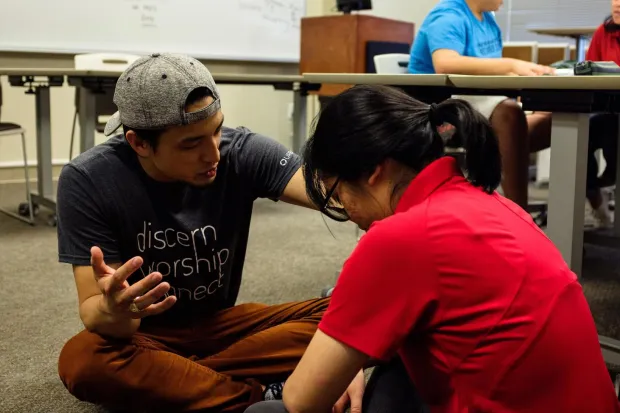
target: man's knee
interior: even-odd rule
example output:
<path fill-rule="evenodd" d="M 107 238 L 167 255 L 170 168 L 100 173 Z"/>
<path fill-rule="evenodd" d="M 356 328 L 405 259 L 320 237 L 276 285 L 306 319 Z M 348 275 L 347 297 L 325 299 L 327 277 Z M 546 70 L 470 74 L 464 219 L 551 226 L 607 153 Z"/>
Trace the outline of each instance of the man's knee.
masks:
<path fill-rule="evenodd" d="M 76 397 L 83 400 L 87 399 L 86 395 L 93 386 L 98 386 L 106 376 L 105 364 L 97 353 L 103 339 L 97 335 L 84 330 L 82 332 L 73 337 L 65 344 L 60 353 L 58 363 L 58 372 L 61 380 L 70 393 Z"/>

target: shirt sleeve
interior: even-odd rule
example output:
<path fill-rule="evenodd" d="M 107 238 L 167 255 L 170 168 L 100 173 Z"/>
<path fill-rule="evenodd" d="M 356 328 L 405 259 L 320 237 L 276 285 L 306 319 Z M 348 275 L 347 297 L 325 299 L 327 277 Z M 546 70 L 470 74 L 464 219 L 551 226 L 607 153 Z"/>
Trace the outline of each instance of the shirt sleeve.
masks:
<path fill-rule="evenodd" d="M 236 173 L 250 184 L 256 197 L 276 199 L 280 197 L 292 177 L 301 165 L 300 157 L 280 143 L 263 135 L 255 133 L 243 128 L 241 130 L 242 136 L 235 140 L 233 151 Z"/>
<path fill-rule="evenodd" d="M 59 258 L 60 262 L 76 265 L 90 265 L 90 249 L 94 246 L 101 247 L 106 263 L 116 263 L 121 261 L 120 253 L 115 232 L 104 215 L 104 203 L 92 182 L 78 167 L 70 164 L 64 167 L 59 178 L 57 194 L 57 222 Z"/>
<path fill-rule="evenodd" d="M 406 338 L 416 330 L 422 330 L 425 324 L 430 322 L 436 301 L 437 279 L 428 254 L 425 250 L 423 236 L 418 230 L 411 231 L 412 227 L 425 225 L 413 222 L 408 224 L 382 222 L 372 228 L 364 235 L 344 266 L 335 288 L 328 308 L 319 326 L 320 330 L 331 337 L 376 359 L 389 360 L 402 345 Z"/>
<path fill-rule="evenodd" d="M 442 49 L 447 49 L 455 51 L 461 55 L 465 55 L 467 35 L 466 20 L 455 11 L 447 11 L 444 13 L 435 17 L 433 21 L 429 24 L 426 30 L 431 55 L 436 51 Z"/>
<path fill-rule="evenodd" d="M 602 57 L 603 53 L 601 49 L 602 49 L 602 41 L 605 34 L 603 25 L 601 25 L 595 32 L 592 37 L 586 54 L 586 60 L 593 61 L 603 61 Z"/>

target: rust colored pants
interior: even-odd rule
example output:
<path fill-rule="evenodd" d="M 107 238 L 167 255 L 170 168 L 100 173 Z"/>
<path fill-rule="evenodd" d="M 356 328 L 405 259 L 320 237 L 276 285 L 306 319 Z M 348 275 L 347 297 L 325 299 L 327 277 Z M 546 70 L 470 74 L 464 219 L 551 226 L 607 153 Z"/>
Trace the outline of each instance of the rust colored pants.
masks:
<path fill-rule="evenodd" d="M 285 380 L 292 372 L 306 349 L 329 302 L 328 298 L 281 305 L 243 304 L 217 313 L 188 327 L 159 329 L 153 328 L 141 329 L 130 339 L 114 339 L 83 331 L 69 340 L 62 350 L 59 359 L 59 375 L 70 393 L 81 400 L 118 409 L 177 412 L 242 412 L 250 405 L 262 399 L 262 385 Z"/>

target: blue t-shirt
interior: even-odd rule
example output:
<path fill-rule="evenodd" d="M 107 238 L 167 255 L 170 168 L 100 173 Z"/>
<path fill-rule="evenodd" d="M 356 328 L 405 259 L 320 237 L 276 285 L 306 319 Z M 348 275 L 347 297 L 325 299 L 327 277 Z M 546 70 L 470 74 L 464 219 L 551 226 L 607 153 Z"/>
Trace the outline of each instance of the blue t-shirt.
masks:
<path fill-rule="evenodd" d="M 422 23 L 413 45 L 408 69 L 410 73 L 421 74 L 431 74 L 435 73 L 432 61 L 432 55 L 436 50 L 443 49 L 453 50 L 463 56 L 486 58 L 500 58 L 502 54 L 502 40 L 501 31 L 492 12 L 483 12 L 483 19 L 479 20 L 472 12 L 464 0 L 442 0 L 429 14 Z"/>

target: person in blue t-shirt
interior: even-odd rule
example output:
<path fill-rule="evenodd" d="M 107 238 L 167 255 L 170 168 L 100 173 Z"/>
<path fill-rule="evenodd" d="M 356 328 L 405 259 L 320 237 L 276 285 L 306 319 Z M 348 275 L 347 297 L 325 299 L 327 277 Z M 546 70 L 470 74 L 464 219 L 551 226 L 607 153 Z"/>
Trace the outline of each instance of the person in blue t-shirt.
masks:
<path fill-rule="evenodd" d="M 518 75 L 525 76 L 553 74 L 552 68 L 525 61 L 502 57 L 502 35 L 493 13 L 501 6 L 502 0 L 441 0 L 425 19 L 421 26 L 413 44 L 409 66 L 409 73 L 422 74 L 442 73 L 478 75 Z M 527 206 L 529 153 L 541 150 L 549 146 L 551 130 L 551 117 L 549 113 L 541 112 L 526 115 L 517 102 L 504 96 L 457 96 L 468 101 L 480 112 L 488 118 L 499 139 L 503 165 L 503 175 L 502 188 L 506 196 L 524 208 Z"/>

